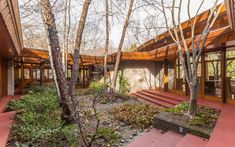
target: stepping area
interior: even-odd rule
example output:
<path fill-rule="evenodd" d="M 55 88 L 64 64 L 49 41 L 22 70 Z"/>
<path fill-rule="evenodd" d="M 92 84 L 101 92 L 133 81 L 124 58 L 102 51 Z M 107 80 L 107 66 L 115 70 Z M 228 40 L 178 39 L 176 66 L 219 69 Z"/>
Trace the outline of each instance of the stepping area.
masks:
<path fill-rule="evenodd" d="M 233 105 L 225 104 L 218 102 L 209 101 L 204 99 L 198 98 L 198 104 L 200 105 L 218 109 L 220 109 L 221 113 L 217 121 L 215 128 L 214 128 L 210 138 L 208 141 L 196 136 L 189 134 L 183 136 L 177 133 L 169 131 L 165 133 L 161 133 L 159 137 L 159 132 L 163 132 L 162 131 L 154 128 L 154 129 L 137 138 L 134 141 L 127 145 L 127 147 L 235 147 L 235 138 L 234 134 L 235 130 L 235 106 Z M 131 94 L 139 98 L 147 101 L 159 106 L 165 107 L 167 108 L 172 107 L 190 99 L 187 96 L 174 93 L 166 92 L 158 90 L 141 90 Z M 158 135 L 149 137 L 150 132 L 158 132 Z"/>
<path fill-rule="evenodd" d="M 181 103 L 184 101 L 185 101 L 189 98 L 188 97 L 175 94 L 162 91 L 152 90 L 141 90 L 143 91 L 138 91 L 134 93 L 132 93 L 132 95 L 150 102 L 163 107 L 169 108 Z"/>

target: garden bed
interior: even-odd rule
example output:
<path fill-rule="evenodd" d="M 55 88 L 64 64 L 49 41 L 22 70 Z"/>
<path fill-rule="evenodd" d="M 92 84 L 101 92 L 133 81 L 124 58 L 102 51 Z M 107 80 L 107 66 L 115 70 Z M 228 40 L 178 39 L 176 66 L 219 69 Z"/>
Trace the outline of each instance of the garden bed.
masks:
<path fill-rule="evenodd" d="M 94 111 L 92 108 L 93 101 L 96 96 L 97 100 L 96 105 L 95 105 L 100 123 L 97 133 L 97 138 L 100 138 L 93 145 L 94 147 L 102 145 L 102 147 L 115 146 L 122 146 L 140 133 L 147 131 L 153 126 L 153 118 L 163 109 L 147 104 L 142 104 L 137 99 L 121 94 L 104 94 L 91 92 L 84 90 L 84 93 L 80 92 L 76 99 L 80 102 L 81 114 L 83 122 L 82 123 L 86 129 L 87 135 L 88 138 L 92 136 L 94 131 L 93 127 L 96 123 L 94 116 Z M 11 131 L 8 146 L 65 146 L 72 147 L 77 145 L 80 139 L 76 124 L 66 124 L 61 121 L 61 108 L 59 104 L 59 100 L 54 89 L 49 87 L 39 87 L 29 90 L 28 94 L 18 101 L 10 104 L 9 109 L 18 110 L 23 111 L 16 116 L 15 121 L 16 122 Z"/>
<path fill-rule="evenodd" d="M 188 103 L 182 103 L 173 108 L 167 109 L 159 114 L 158 114 L 154 121 L 154 126 L 165 131 L 172 130 L 176 131 L 183 134 L 190 133 L 201 137 L 208 138 L 209 138 L 212 131 L 220 114 L 220 110 L 215 109 L 202 106 L 198 106 L 196 115 L 192 118 L 187 115 L 186 115 L 189 105 Z"/>

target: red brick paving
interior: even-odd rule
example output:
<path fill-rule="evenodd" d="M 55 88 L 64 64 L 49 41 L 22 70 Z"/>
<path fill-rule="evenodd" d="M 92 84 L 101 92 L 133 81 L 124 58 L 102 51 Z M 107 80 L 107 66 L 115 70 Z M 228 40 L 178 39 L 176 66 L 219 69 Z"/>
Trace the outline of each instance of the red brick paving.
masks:
<path fill-rule="evenodd" d="M 15 111 L 8 112 L 4 112 L 5 109 L 10 100 L 16 100 L 20 99 L 21 96 L 19 95 L 15 96 L 8 96 L 4 97 L 1 99 L 0 100 L 0 147 L 5 147 L 8 140 L 8 135 L 9 137 L 11 127 L 14 121 L 13 121 L 15 116 L 17 112 Z"/>
<path fill-rule="evenodd" d="M 160 130 L 153 128 L 155 129 L 152 129 L 148 132 L 143 135 L 138 137 L 132 142 L 125 147 L 148 147 L 157 141 L 159 137 L 163 135 L 163 134 Z"/>
<path fill-rule="evenodd" d="M 221 114 L 214 129 L 212 133 L 209 141 L 206 147 L 235 147 L 235 105 L 224 105 L 221 110 L 222 110 Z"/>

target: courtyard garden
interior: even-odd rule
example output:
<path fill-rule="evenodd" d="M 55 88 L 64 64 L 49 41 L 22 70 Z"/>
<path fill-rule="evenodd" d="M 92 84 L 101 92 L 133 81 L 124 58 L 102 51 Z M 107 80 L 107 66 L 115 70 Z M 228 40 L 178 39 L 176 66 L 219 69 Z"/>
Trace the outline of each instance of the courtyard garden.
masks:
<path fill-rule="evenodd" d="M 81 119 L 83 126 L 83 130 L 86 138 L 91 139 L 95 134 L 95 138 L 92 146 L 123 146 L 142 134 L 149 131 L 154 125 L 154 119 L 159 113 L 166 112 L 170 113 L 172 118 L 183 121 L 192 126 L 196 126 L 200 127 L 213 129 L 220 112 L 216 110 L 205 107 L 200 107 L 199 106 L 196 117 L 191 118 L 185 115 L 188 109 L 189 103 L 184 103 L 180 104 L 175 107 L 168 109 L 140 101 L 136 98 L 123 93 L 105 93 L 104 90 L 105 85 L 99 83 L 92 83 L 90 87 L 86 89 L 81 89 L 76 92 L 76 97 L 79 102 Z M 48 86 L 40 87 L 42 86 L 36 86 L 28 89 L 26 94 L 19 100 L 11 102 L 7 109 L 8 111 L 13 110 L 19 111 L 15 119 L 15 124 L 12 129 L 8 145 L 9 146 L 69 146 L 77 146 L 81 140 L 80 137 L 79 131 L 74 123 L 67 123 L 61 120 L 61 115 L 62 111 L 57 93 L 54 87 Z M 98 121 L 98 127 L 97 131 L 94 131 L 97 124 Z"/>
<path fill-rule="evenodd" d="M 137 99 L 124 94 L 104 94 L 99 90 L 100 86 L 95 85 L 98 87 L 92 86 L 88 89 L 78 91 L 76 97 L 80 104 L 82 120 L 83 124 L 85 124 L 84 130 L 87 138 L 91 137 L 93 130 L 91 130 L 95 124 L 96 120 L 96 116 L 94 114 L 94 110 L 92 107 L 94 99 L 96 99 L 95 106 L 100 125 L 96 134 L 96 140 L 92 146 L 121 146 L 128 142 L 141 133 L 149 130 L 153 124 L 153 119 L 158 113 L 162 111 L 162 108 L 148 104 L 144 104 L 138 101 Z M 61 114 L 62 110 L 60 106 L 60 102 L 54 87 L 34 87 L 27 90 L 27 94 L 20 100 L 11 102 L 7 110 L 15 110 L 19 111 L 15 119 L 15 124 L 12 129 L 9 141 L 8 146 L 76 146 L 79 144 L 79 134 L 76 125 L 72 123 L 68 124 L 61 120 Z"/>

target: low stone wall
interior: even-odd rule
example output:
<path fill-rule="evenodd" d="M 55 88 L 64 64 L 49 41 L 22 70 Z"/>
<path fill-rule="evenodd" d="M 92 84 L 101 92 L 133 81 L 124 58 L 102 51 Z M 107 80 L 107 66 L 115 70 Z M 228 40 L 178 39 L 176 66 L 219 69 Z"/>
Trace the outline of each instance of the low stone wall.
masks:
<path fill-rule="evenodd" d="M 181 121 L 180 120 L 172 119 L 174 117 L 171 117 L 173 114 L 166 112 L 161 112 L 161 113 L 157 115 L 157 116 L 154 120 L 154 127 L 158 128 L 159 129 L 166 131 L 171 130 L 178 132 L 182 134 L 185 134 L 190 133 L 195 135 L 198 136 L 205 138 L 210 138 L 210 135 L 212 131 L 211 129 L 205 129 L 200 127 L 188 125 L 188 124 Z"/>

